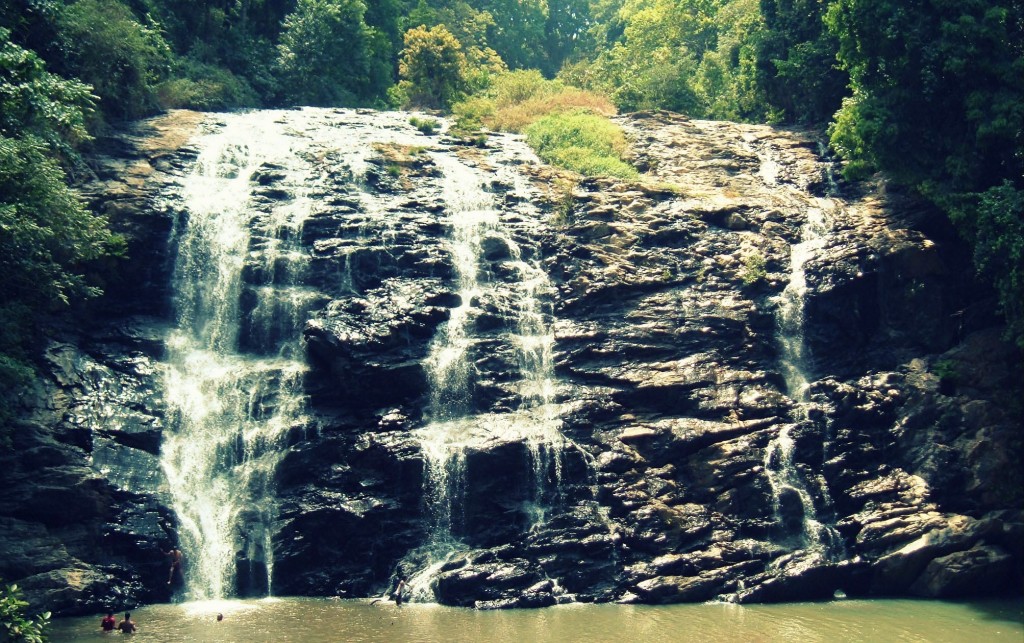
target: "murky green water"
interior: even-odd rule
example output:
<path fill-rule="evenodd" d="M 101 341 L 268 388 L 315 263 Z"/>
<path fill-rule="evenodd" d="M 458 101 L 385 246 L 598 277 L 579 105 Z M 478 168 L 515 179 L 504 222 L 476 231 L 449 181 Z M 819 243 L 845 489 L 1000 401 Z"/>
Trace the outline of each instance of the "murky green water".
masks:
<path fill-rule="evenodd" d="M 140 630 L 132 637 L 133 643 L 182 641 L 223 642 L 335 642 L 392 641 L 401 643 L 454 641 L 527 643 L 537 641 L 633 642 L 692 641 L 702 642 L 925 641 L 932 642 L 1003 641 L 1024 642 L 1024 604 L 1020 600 L 960 603 L 901 600 L 841 600 L 832 602 L 761 606 L 718 604 L 664 606 L 570 605 L 545 609 L 484 612 L 420 604 L 397 607 L 393 603 L 318 599 L 268 599 L 257 601 L 230 601 L 148 606 L 132 612 Z M 56 620 L 51 627 L 51 641 L 108 641 L 125 635 L 99 632 L 100 614 L 93 617 Z M 217 613 L 224 613 L 224 621 L 216 621 Z"/>

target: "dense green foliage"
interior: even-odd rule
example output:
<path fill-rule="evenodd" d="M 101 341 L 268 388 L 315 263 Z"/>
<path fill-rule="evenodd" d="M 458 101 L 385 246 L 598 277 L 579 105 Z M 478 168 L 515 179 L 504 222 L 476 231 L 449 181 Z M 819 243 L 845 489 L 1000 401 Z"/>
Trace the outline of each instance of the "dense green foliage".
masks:
<path fill-rule="evenodd" d="M 1024 231 L 1024 67 L 1024 6 L 1012 0 L 946 0 L 912 4 L 875 0 L 837 0 L 830 4 L 825 21 L 838 42 L 838 60 L 849 73 L 851 95 L 845 99 L 830 129 L 833 147 L 848 161 L 847 174 L 854 177 L 879 168 L 898 181 L 914 187 L 948 211 L 974 245 L 977 268 L 994 281 L 1013 334 L 1024 347 L 1024 258 L 1021 236 Z"/>
<path fill-rule="evenodd" d="M 1009 4 L 982 0 L 936 2 L 916 7 L 901 3 L 855 0 L 840 0 L 831 5 L 827 18 L 830 29 L 839 37 L 839 59 L 850 74 L 852 95 L 845 101 L 833 127 L 833 144 L 858 168 L 862 165 L 884 168 L 895 177 L 908 183 L 951 182 L 950 189 L 974 191 L 1000 184 L 1004 178 L 1021 176 L 1020 138 L 1024 117 L 1024 105 L 1020 101 L 1024 87 L 1024 28 L 1019 7 L 1014 17 Z"/>
<path fill-rule="evenodd" d="M 429 29 L 422 25 L 405 33 L 404 49 L 400 65 L 400 75 L 402 79 L 393 94 L 401 103 L 415 107 L 436 108 L 446 108 L 465 95 L 469 88 L 469 65 L 460 43 L 448 29 L 441 25 Z"/>
<path fill-rule="evenodd" d="M 129 8 L 116 0 L 79 0 L 65 9 L 59 16 L 58 25 L 65 62 L 77 78 L 91 85 L 100 99 L 100 110 L 116 120 L 153 112 L 157 110 L 156 88 L 167 76 L 171 60 L 171 51 L 155 26 L 137 21 Z"/>
<path fill-rule="evenodd" d="M 43 62 L 36 54 L 13 43 L 9 40 L 10 32 L 0 27 L 0 133 L 9 137 L 31 137 L 39 140 L 64 157 L 73 152 L 74 146 L 89 137 L 85 121 L 85 110 L 92 104 L 93 98 L 90 87 L 78 81 L 65 79 L 47 71 Z"/>
<path fill-rule="evenodd" d="M 105 220 L 88 212 L 67 184 L 63 163 L 69 167 L 76 158 L 75 146 L 89 137 L 85 127 L 86 113 L 93 100 L 87 85 L 49 73 L 38 56 L 9 41 L 9 31 L 0 27 L 0 273 L 5 274 L 4 297 L 0 304 L 0 391 L 9 390 L 31 374 L 31 349 L 45 316 L 64 309 L 73 301 L 98 295 L 98 291 L 84 275 L 91 261 L 119 252 L 119 240 L 107 230 Z M 6 418 L 0 405 L 0 422 Z"/>
<path fill-rule="evenodd" d="M 50 616 L 49 612 L 32 617 L 25 614 L 28 603 L 21 598 L 21 593 L 17 585 L 0 585 L 0 641 L 15 643 L 42 643 L 47 640 L 46 629 Z"/>
<path fill-rule="evenodd" d="M 452 110 L 456 116 L 458 130 L 469 131 L 482 127 L 501 131 L 520 132 L 539 119 L 550 114 L 571 111 L 582 111 L 597 115 L 610 116 L 616 112 L 615 108 L 605 96 L 570 86 L 560 81 L 545 79 L 538 70 L 518 70 L 491 74 L 488 85 L 467 99 L 454 105 Z"/>
<path fill-rule="evenodd" d="M 295 11 L 285 19 L 279 45 L 279 69 L 284 95 L 290 102 L 308 105 L 331 105 L 367 102 L 382 95 L 391 83 L 388 46 L 385 36 L 365 23 L 366 7 L 361 0 L 298 0 Z"/>
<path fill-rule="evenodd" d="M 1024 189 L 1008 180 L 1001 185 L 989 189 L 979 194 L 966 195 L 967 206 L 953 209 L 953 220 L 959 223 L 966 237 L 973 243 L 975 264 L 979 272 L 990 279 L 997 289 L 1001 307 L 1009 325 L 1010 333 L 1024 349 Z"/>
<path fill-rule="evenodd" d="M 836 55 L 838 44 L 835 36 L 827 28 L 823 20 L 828 3 L 817 0 L 760 0 L 760 7 L 765 26 L 757 42 L 755 82 L 763 91 L 773 120 L 784 120 L 808 123 L 825 123 L 833 116 L 846 92 L 847 74 L 837 66 Z"/>
<path fill-rule="evenodd" d="M 603 96 L 567 85 L 561 81 L 545 79 L 538 70 L 515 70 L 491 75 L 488 84 L 473 95 L 453 105 L 456 122 L 453 131 L 465 134 L 485 128 L 503 131 L 524 132 L 528 142 L 545 162 L 588 176 L 602 175 L 630 179 L 638 178 L 637 171 L 621 159 L 626 147 L 625 137 L 621 129 L 607 118 L 616 112 L 614 106 Z"/>
<path fill-rule="evenodd" d="M 731 3 L 727 22 L 716 22 L 718 3 L 708 0 L 625 0 L 615 14 L 611 29 L 599 45 L 596 55 L 565 70 L 563 76 L 569 82 L 608 93 L 620 108 L 628 110 L 662 108 L 702 116 L 712 115 L 712 105 L 722 93 L 733 93 L 742 83 L 729 83 L 729 78 L 740 65 L 749 65 L 750 48 L 745 41 L 745 34 L 758 33 L 757 5 L 753 0 Z M 746 97 L 734 96 L 736 102 L 748 102 Z M 729 63 L 723 67 L 720 63 L 723 58 Z M 731 106 L 727 111 L 738 112 Z"/>

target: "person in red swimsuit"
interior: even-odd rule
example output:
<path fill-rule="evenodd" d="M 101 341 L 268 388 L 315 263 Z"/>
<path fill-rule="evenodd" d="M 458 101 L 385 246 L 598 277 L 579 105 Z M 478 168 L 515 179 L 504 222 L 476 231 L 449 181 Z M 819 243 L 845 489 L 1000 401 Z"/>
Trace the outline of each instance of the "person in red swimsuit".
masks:
<path fill-rule="evenodd" d="M 114 616 L 114 612 L 108 612 L 106 616 L 101 621 L 101 629 L 105 632 L 109 632 L 114 630 L 117 626 L 117 622 Z"/>

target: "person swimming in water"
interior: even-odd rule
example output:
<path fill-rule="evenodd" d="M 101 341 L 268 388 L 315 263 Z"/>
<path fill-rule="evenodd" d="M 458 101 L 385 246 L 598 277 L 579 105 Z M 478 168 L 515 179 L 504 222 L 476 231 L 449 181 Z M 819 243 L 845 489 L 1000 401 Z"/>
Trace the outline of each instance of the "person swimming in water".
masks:
<path fill-rule="evenodd" d="M 118 630 L 123 633 L 128 634 L 136 632 L 137 628 L 136 624 L 131 618 L 131 613 L 126 612 L 122 621 L 118 625 Z"/>

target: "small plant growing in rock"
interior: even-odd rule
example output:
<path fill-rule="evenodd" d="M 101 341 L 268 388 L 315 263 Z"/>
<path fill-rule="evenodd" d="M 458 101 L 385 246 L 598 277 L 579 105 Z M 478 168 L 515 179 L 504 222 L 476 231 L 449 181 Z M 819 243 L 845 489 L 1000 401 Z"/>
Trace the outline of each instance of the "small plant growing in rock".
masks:
<path fill-rule="evenodd" d="M 697 271 L 695 276 L 697 283 L 703 283 L 707 280 L 709 275 L 711 271 L 711 266 L 704 264 L 702 264 Z"/>
<path fill-rule="evenodd" d="M 744 285 L 751 286 L 761 282 L 766 279 L 767 275 L 766 268 L 766 260 L 762 254 L 755 252 L 747 255 L 743 258 L 743 267 L 740 272 L 740 277 Z"/>
<path fill-rule="evenodd" d="M 555 207 L 552 218 L 552 222 L 557 225 L 568 225 L 572 222 L 574 203 L 573 193 L 579 182 L 565 178 L 557 178 L 553 181 L 550 194 Z"/>
<path fill-rule="evenodd" d="M 33 617 L 26 616 L 25 611 L 29 604 L 22 599 L 20 589 L 15 585 L 2 585 L 0 589 L 0 640 L 30 643 L 41 643 L 47 640 L 45 629 L 50 619 L 50 611 Z"/>
<path fill-rule="evenodd" d="M 434 119 L 426 118 L 420 118 L 414 116 L 410 118 L 409 123 L 423 134 L 428 135 L 432 135 L 440 128 L 440 122 Z"/>
<path fill-rule="evenodd" d="M 944 395 L 952 395 L 955 391 L 958 383 L 961 377 L 957 364 L 954 360 L 944 359 L 936 362 L 933 367 L 933 372 L 939 379 L 939 392 Z"/>
<path fill-rule="evenodd" d="M 393 164 L 388 164 L 386 170 L 388 175 L 394 178 L 399 178 L 402 174 L 402 169 L 399 165 L 392 163 Z"/>

